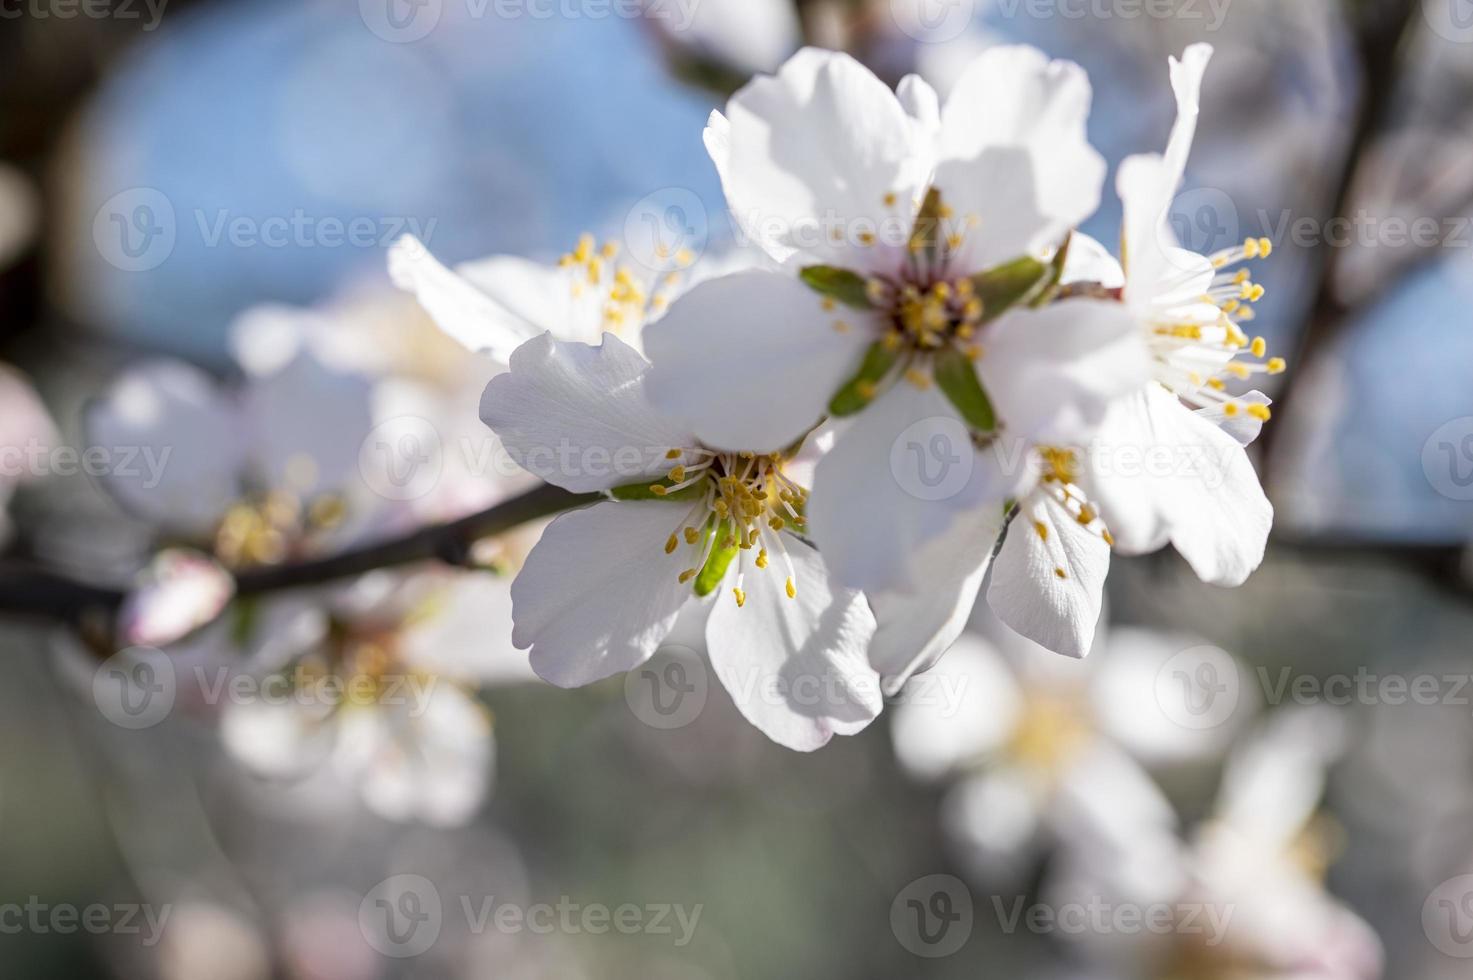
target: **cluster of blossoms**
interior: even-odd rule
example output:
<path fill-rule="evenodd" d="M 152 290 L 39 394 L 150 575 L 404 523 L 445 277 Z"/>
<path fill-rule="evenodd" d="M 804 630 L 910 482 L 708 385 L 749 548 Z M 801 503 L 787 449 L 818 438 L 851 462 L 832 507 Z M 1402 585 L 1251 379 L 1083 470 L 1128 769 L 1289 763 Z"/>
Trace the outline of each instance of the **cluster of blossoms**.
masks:
<path fill-rule="evenodd" d="M 1240 264 L 1272 251 L 1263 239 L 1209 257 L 1180 249 L 1167 220 L 1196 129 L 1199 89 L 1212 49 L 1197 44 L 1169 70 L 1179 115 L 1165 153 L 1130 157 L 1117 174 L 1124 215 L 1119 260 L 1075 228 L 1098 207 L 1107 166 L 1085 137 L 1092 91 L 1082 69 L 1022 46 L 989 49 L 962 75 L 944 106 L 927 83 L 910 76 L 894 92 L 849 56 L 807 48 L 737 93 L 704 134 L 736 224 L 764 254 L 732 268 L 693 267 L 679 254 L 653 276 L 618 264 L 618 250 L 585 240 L 553 270 L 501 258 L 448 271 L 411 238 L 392 250 L 390 270 L 451 336 L 509 366 L 486 386 L 480 414 L 516 461 L 546 482 L 603 498 L 553 520 L 512 585 L 514 639 L 542 678 L 562 686 L 584 685 L 643 664 L 672 633 L 702 634 L 712 667 L 748 719 L 779 743 L 805 751 L 865 727 L 911 674 L 933 662 L 955 641 L 990 569 L 989 603 L 1003 624 L 1055 652 L 1081 658 L 1091 649 L 1112 549 L 1134 555 L 1173 544 L 1204 581 L 1236 586 L 1260 564 L 1273 513 L 1244 449 L 1269 417 L 1269 399 L 1243 383 L 1284 369 L 1243 327 L 1262 291 Z"/>

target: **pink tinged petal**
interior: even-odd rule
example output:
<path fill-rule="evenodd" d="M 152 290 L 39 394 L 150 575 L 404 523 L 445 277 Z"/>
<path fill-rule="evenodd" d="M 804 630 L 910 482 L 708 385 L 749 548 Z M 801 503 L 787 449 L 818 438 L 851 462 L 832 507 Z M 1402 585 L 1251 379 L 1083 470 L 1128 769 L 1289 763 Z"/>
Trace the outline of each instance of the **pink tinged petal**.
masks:
<path fill-rule="evenodd" d="M 676 300 L 664 317 L 646 330 L 645 342 L 654 365 L 648 377 L 649 396 L 656 406 L 689 427 L 703 443 L 713 448 L 770 452 L 789 446 L 822 419 L 831 398 L 858 368 L 864 352 L 877 336 L 867 313 L 842 307 L 826 313 L 820 295 L 793 277 L 774 272 L 747 271 L 702 283 Z"/>
<path fill-rule="evenodd" d="M 499 303 L 469 279 L 452 271 L 439 262 L 417 238 L 405 235 L 393 245 L 388 254 L 389 274 L 396 286 L 414 294 L 441 330 L 471 351 L 488 354 L 504 364 L 517 346 L 551 324 L 540 326 Z"/>
<path fill-rule="evenodd" d="M 819 463 L 806 513 L 812 537 L 837 581 L 872 594 L 890 590 L 917 592 L 923 588 L 924 570 L 917 568 L 916 557 L 927 543 L 950 530 L 960 514 L 991 500 L 999 506 L 1024 476 L 1022 461 L 991 450 L 975 451 L 954 409 L 934 385 L 922 390 L 903 378 L 861 412 L 837 439 L 834 447 Z M 1008 449 L 1004 439 L 997 446 Z"/>
<path fill-rule="evenodd" d="M 1150 377 L 1151 361 L 1143 335 L 1130 311 L 1121 303 L 1080 298 L 1054 303 L 1040 309 L 1011 311 L 986 330 L 981 338 L 984 354 L 977 364 L 980 376 L 993 401 L 1007 438 L 1074 444 L 1086 441 L 1113 399 L 1143 386 Z"/>
<path fill-rule="evenodd" d="M 492 379 L 483 394 L 480 417 L 498 435 L 514 461 L 541 479 L 573 492 L 598 491 L 660 477 L 679 461 L 665 458 L 668 450 L 693 446 L 695 436 L 650 405 L 646 389 L 647 360 L 613 335 L 605 335 L 600 347 L 557 340 L 545 333 L 525 343 L 512 355 L 509 371 Z"/>
<path fill-rule="evenodd" d="M 1000 46 L 982 53 L 959 78 L 943 109 L 940 158 L 943 162 L 977 160 L 987 148 L 1016 147 L 1029 153 L 1037 210 L 1066 231 L 1090 216 L 1098 206 L 1106 169 L 1105 161 L 1088 143 L 1086 129 L 1092 94 L 1087 75 L 1076 63 L 1049 60 L 1041 52 L 1026 46 Z M 991 215 L 978 211 L 983 223 L 977 234 L 987 235 Z M 946 185 L 947 194 L 967 192 L 964 184 Z"/>
<path fill-rule="evenodd" d="M 1111 430 L 1113 441 L 1092 450 L 1091 491 L 1124 554 L 1159 546 L 1162 529 L 1203 581 L 1227 586 L 1240 585 L 1262 561 L 1274 514 L 1245 451 L 1236 439 L 1182 404 L 1166 390 L 1153 383 Z"/>
<path fill-rule="evenodd" d="M 989 605 L 998 618 L 1012 630 L 1057 653 L 1078 659 L 1089 654 L 1102 607 L 1103 587 L 1109 569 L 1110 549 L 1097 530 L 1081 525 L 1064 506 L 1043 492 L 1026 500 L 1008 530 L 1003 546 L 994 562 L 988 594 Z"/>
<path fill-rule="evenodd" d="M 128 594 L 119 612 L 118 625 L 119 638 L 124 645 L 164 646 L 178 640 L 213 621 L 234 595 L 234 580 L 221 566 L 203 554 L 172 548 L 159 553 L 140 575 L 133 591 Z"/>
<path fill-rule="evenodd" d="M 795 597 L 786 595 L 785 563 L 774 559 L 765 570 L 749 567 L 744 579 L 745 603 L 739 608 L 731 591 L 737 571 L 729 571 L 725 589 L 717 596 L 707 624 L 707 645 L 713 669 L 745 718 L 775 742 L 800 752 L 822 748 L 834 735 L 851 735 L 865 728 L 883 709 L 879 678 L 864 654 L 875 629 L 874 618 L 861 594 L 832 585 L 817 552 L 790 535 L 784 542 L 794 567 Z"/>
<path fill-rule="evenodd" d="M 512 586 L 514 630 L 512 640 L 519 649 L 530 649 L 531 666 L 541 678 L 561 687 L 579 687 L 633 668 L 647 660 L 671 631 L 681 608 L 694 595 L 690 585 L 677 582 L 684 553 L 666 554 L 666 540 L 678 527 L 684 508 L 680 504 L 661 501 L 637 502 L 607 501 L 561 515 L 549 525 Z"/>
<path fill-rule="evenodd" d="M 916 564 L 924 579 L 915 593 L 888 591 L 869 595 L 879 628 L 869 648 L 870 663 L 883 675 L 885 694 L 894 696 L 913 674 L 927 669 L 944 655 L 966 626 L 1002 528 L 1004 514 L 1001 506 L 989 503 L 964 516 L 953 530 L 925 545 Z"/>
<path fill-rule="evenodd" d="M 181 535 L 202 540 L 211 536 L 225 509 L 241 493 L 248 448 L 245 427 L 233 402 L 221 394 L 212 380 L 202 372 L 181 362 L 157 361 L 137 367 L 116 380 L 101 399 L 89 406 L 84 424 L 88 447 L 104 447 L 118 458 L 125 452 L 133 454 L 137 465 L 110 467 L 103 479 L 107 489 L 125 509 L 154 524 Z"/>
<path fill-rule="evenodd" d="M 887 86 L 850 56 L 807 47 L 787 62 L 775 76 L 757 78 L 735 94 L 728 104 L 726 133 L 708 128 L 708 147 L 712 146 L 731 211 L 744 232 L 781 264 L 800 255 L 802 264 L 829 264 L 862 270 L 894 272 L 910 229 L 908 222 L 933 165 L 917 126 Z M 867 230 L 878 237 L 874 247 L 863 246 L 859 237 Z M 882 233 L 886 219 L 897 220 L 894 235 Z M 885 203 L 893 193 L 896 205 Z M 724 151 L 724 163 L 715 154 Z"/>
<path fill-rule="evenodd" d="M 1023 701 L 1019 687 L 1005 660 L 981 637 L 967 633 L 933 671 L 913 677 L 894 710 L 891 730 L 897 758 L 908 773 L 921 780 L 937 780 L 962 770 L 986 754 L 1002 747 L 1014 731 Z"/>

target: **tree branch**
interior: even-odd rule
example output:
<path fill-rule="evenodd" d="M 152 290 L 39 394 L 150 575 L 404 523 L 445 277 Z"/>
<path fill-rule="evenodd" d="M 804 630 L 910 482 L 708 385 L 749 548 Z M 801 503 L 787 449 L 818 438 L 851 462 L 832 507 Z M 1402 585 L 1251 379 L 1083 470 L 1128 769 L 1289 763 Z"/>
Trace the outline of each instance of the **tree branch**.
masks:
<path fill-rule="evenodd" d="M 522 524 L 603 499 L 602 493 L 576 494 L 545 484 L 520 496 L 455 522 L 420 529 L 406 536 L 299 563 L 248 570 L 236 576 L 237 596 L 256 596 L 335 581 L 376 570 L 427 561 L 464 564 L 472 545 L 478 540 L 508 531 Z M 50 570 L 31 567 L 0 567 L 0 612 L 30 615 L 80 626 L 97 616 L 114 616 L 127 594 L 126 590 L 82 582 Z"/>

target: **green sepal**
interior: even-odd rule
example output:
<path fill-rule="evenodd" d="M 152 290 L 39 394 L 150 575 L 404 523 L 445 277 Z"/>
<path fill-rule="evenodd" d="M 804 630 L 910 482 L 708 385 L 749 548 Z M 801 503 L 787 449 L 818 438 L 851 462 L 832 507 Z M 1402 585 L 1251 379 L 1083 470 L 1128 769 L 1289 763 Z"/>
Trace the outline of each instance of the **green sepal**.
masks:
<path fill-rule="evenodd" d="M 637 482 L 614 488 L 608 491 L 613 499 L 624 501 L 636 501 L 653 500 L 690 502 L 701 498 L 706 493 L 707 488 L 704 481 L 699 481 L 675 491 L 659 494 L 654 491 L 653 487 L 658 486 L 668 487 L 673 485 L 667 478 L 651 481 Z"/>
<path fill-rule="evenodd" d="M 865 310 L 874 308 L 867 294 L 867 279 L 851 270 L 829 266 L 809 266 L 801 270 L 800 277 L 803 282 L 817 292 L 853 308 Z"/>
<path fill-rule="evenodd" d="M 1015 305 L 1030 298 L 1043 285 L 1050 273 L 1049 267 L 1033 258 L 1024 256 L 971 277 L 975 295 L 981 300 L 983 307 L 980 323 L 991 322 Z"/>
<path fill-rule="evenodd" d="M 982 385 L 973 362 L 963 353 L 954 347 L 947 347 L 936 354 L 933 365 L 933 374 L 937 385 L 971 428 L 979 433 L 990 433 L 996 429 L 996 414 L 990 399 Z"/>
<path fill-rule="evenodd" d="M 909 249 L 912 255 L 925 254 L 929 263 L 934 261 L 939 253 L 943 237 L 943 214 L 944 208 L 940 192 L 936 187 L 930 187 L 919 209 L 909 240 Z"/>
<path fill-rule="evenodd" d="M 741 538 L 734 522 L 728 519 L 719 523 L 714 523 L 714 518 L 712 523 L 708 523 L 707 535 L 715 534 L 721 536 L 715 543 L 707 560 L 695 579 L 694 590 L 696 595 L 704 597 L 715 591 L 721 584 L 732 562 L 740 549 Z"/>
<path fill-rule="evenodd" d="M 1070 231 L 1056 252 L 1048 267 L 1048 274 L 1029 304 L 1033 308 L 1041 307 L 1053 301 L 1059 292 L 1060 284 L 1073 238 L 1073 232 Z"/>
<path fill-rule="evenodd" d="M 875 341 L 867 350 L 859 371 L 834 395 L 829 405 L 829 412 L 832 416 L 841 417 L 855 414 L 867 406 L 873 395 L 866 395 L 866 389 L 876 387 L 898 362 L 898 353 L 887 348 L 882 341 Z"/>

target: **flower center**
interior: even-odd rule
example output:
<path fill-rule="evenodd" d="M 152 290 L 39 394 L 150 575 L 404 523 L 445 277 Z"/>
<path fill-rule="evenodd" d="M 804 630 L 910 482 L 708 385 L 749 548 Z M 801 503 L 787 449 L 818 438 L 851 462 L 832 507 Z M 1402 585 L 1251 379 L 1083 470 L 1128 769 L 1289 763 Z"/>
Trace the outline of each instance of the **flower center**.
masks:
<path fill-rule="evenodd" d="M 227 567 L 236 569 L 279 564 L 298 553 L 312 535 L 339 525 L 345 516 L 345 502 L 340 495 L 333 493 L 320 494 L 307 501 L 288 491 L 277 490 L 247 496 L 229 507 L 218 526 L 214 538 L 214 554 Z"/>
<path fill-rule="evenodd" d="M 782 534 L 802 531 L 808 491 L 783 474 L 783 454 L 723 453 L 699 448 L 687 450 L 670 449 L 668 459 L 696 456 L 696 463 L 675 465 L 667 474 L 668 484 L 654 484 L 650 489 L 657 496 L 693 497 L 694 502 L 665 544 L 666 554 L 679 555 L 686 566 L 677 576 L 682 584 L 694 581 L 696 594 L 707 595 L 721 583 L 734 559 L 738 564 L 734 596 L 739 607 L 746 605 L 744 585 L 748 556 L 755 552 L 752 564 L 759 570 L 767 570 L 774 552 L 787 570 L 785 592 L 790 599 L 796 596 L 795 574 Z"/>

